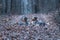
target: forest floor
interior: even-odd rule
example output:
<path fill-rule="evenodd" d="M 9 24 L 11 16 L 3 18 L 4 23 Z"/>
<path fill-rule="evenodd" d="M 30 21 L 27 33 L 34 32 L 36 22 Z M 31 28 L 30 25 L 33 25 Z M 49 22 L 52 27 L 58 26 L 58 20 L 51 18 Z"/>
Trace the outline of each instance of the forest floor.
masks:
<path fill-rule="evenodd" d="M 25 16 L 23 15 L 10 15 L 12 16 L 5 15 L 1 15 L 0 18 L 0 40 L 60 40 L 60 33 L 59 28 L 55 22 L 54 23 L 55 19 L 54 21 L 54 16 L 49 14 L 32 14 L 28 15 L 24 15 L 27 16 L 29 19 L 30 21 L 33 16 L 37 16 L 40 21 L 40 19 L 44 21 L 45 21 L 45 23 L 49 24 L 45 26 L 30 26 L 32 25 L 26 26 L 21 26 L 17 23 L 20 22 L 22 16 Z"/>

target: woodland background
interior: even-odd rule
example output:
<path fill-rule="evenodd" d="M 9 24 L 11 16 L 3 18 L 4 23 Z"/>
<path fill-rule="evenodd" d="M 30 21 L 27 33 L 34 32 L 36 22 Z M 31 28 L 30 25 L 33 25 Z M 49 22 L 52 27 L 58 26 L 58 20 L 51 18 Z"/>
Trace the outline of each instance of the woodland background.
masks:
<path fill-rule="evenodd" d="M 0 0 L 0 14 L 4 14 L 2 15 L 9 14 L 26 14 L 39 13 L 46 13 L 54 11 L 59 10 L 60 6 L 60 0 Z"/>

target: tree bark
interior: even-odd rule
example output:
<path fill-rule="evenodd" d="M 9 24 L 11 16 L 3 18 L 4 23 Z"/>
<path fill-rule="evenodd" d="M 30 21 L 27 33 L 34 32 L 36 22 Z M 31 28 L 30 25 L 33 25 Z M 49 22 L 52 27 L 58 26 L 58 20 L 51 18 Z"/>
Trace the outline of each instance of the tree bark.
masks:
<path fill-rule="evenodd" d="M 2 13 L 5 14 L 6 6 L 6 0 L 2 0 Z"/>
<path fill-rule="evenodd" d="M 11 0 L 7 0 L 7 13 L 10 14 L 11 10 Z"/>

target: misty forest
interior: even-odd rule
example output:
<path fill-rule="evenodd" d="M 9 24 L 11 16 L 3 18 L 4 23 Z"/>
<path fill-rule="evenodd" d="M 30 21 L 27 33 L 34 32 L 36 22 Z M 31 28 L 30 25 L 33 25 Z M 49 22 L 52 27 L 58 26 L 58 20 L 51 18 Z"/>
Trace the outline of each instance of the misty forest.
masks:
<path fill-rule="evenodd" d="M 0 0 L 0 40 L 60 40 L 60 0 Z"/>

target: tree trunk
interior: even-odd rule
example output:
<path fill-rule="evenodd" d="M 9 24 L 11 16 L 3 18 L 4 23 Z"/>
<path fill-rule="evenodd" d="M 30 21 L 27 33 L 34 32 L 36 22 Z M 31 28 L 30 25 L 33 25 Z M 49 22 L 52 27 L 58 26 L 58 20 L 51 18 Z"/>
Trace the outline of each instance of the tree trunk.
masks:
<path fill-rule="evenodd" d="M 6 0 L 2 0 L 2 10 L 3 14 L 5 14 L 6 6 Z"/>
<path fill-rule="evenodd" d="M 16 13 L 21 14 L 21 0 L 16 0 Z"/>
<path fill-rule="evenodd" d="M 21 13 L 24 14 L 29 14 L 34 12 L 34 1 L 32 0 L 21 0 Z"/>
<path fill-rule="evenodd" d="M 10 14 L 11 10 L 11 0 L 7 0 L 7 13 Z"/>

